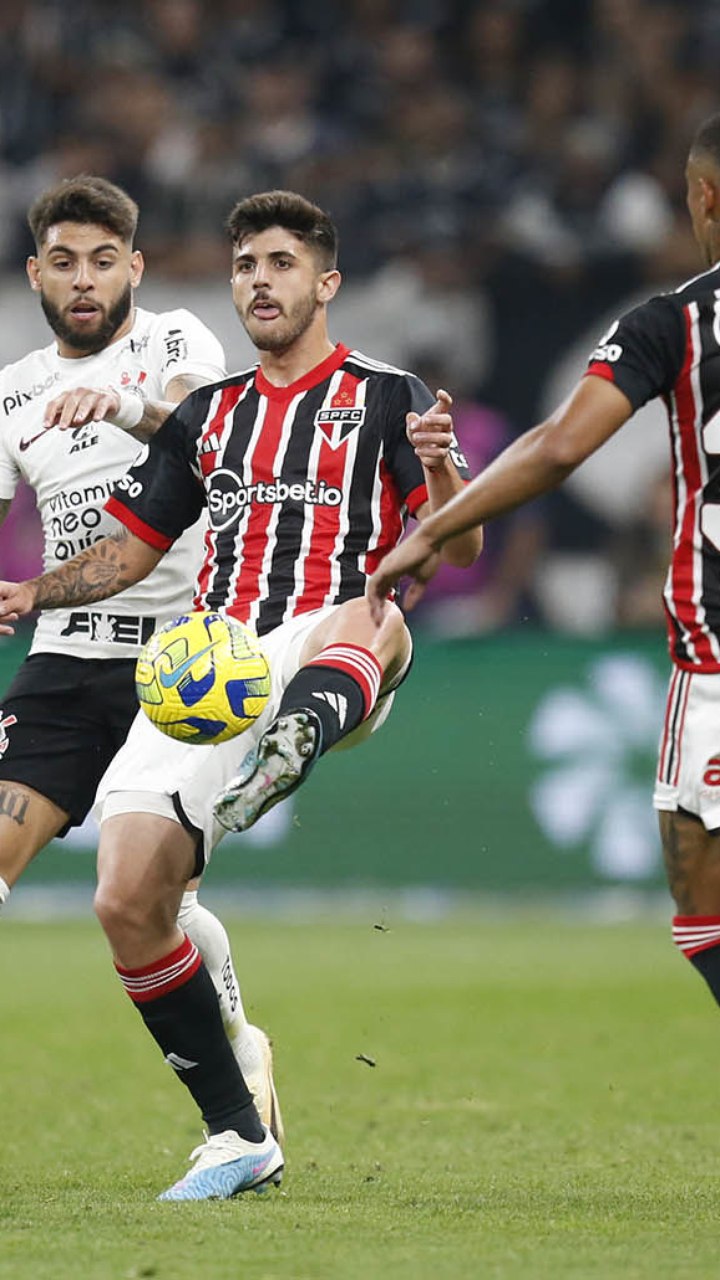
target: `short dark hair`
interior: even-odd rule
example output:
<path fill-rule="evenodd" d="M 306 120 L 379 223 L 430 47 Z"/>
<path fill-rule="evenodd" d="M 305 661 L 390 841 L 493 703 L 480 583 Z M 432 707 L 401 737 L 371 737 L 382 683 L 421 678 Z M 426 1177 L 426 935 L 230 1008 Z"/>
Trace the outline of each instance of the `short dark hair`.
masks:
<path fill-rule="evenodd" d="M 337 265 L 338 247 L 338 236 L 336 228 L 328 215 L 320 208 L 298 193 L 280 190 L 275 190 L 253 195 L 238 202 L 231 211 L 227 221 L 227 227 L 234 245 L 239 245 L 249 235 L 261 232 L 275 226 L 279 226 L 289 231 L 304 243 L 314 249 L 326 270 L 333 269 Z"/>
<path fill-rule="evenodd" d="M 697 130 L 690 147 L 690 155 L 697 155 L 701 153 L 706 155 L 720 168 L 720 113 L 716 113 L 705 120 Z"/>
<path fill-rule="evenodd" d="M 37 247 L 41 247 L 46 238 L 49 228 L 61 222 L 99 225 L 106 228 L 128 244 L 132 244 L 137 226 L 139 214 L 138 206 L 122 189 L 104 178 L 83 174 L 62 181 L 44 192 L 34 201 L 28 213 L 28 223 Z"/>

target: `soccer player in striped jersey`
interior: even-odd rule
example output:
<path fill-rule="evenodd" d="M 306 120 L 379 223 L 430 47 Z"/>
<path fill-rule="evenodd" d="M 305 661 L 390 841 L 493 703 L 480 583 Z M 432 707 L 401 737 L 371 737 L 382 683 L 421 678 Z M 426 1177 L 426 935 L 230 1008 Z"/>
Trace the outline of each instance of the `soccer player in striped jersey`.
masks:
<path fill-rule="evenodd" d="M 706 269 L 671 293 L 656 296 L 623 316 L 601 339 L 583 378 L 569 398 L 550 418 L 518 439 L 457 497 L 385 558 L 368 584 L 368 597 L 378 626 L 384 623 L 387 596 L 404 575 L 413 578 L 405 599 L 409 608 L 421 595 L 445 542 L 552 489 L 617 431 L 641 405 L 660 395 L 667 405 L 674 484 L 673 549 L 664 591 L 672 669 L 654 793 L 668 879 L 677 910 L 673 925 L 674 940 L 704 978 L 720 1004 L 720 113 L 702 123 L 691 145 L 686 169 L 687 201 L 693 229 Z"/>
<path fill-rule="evenodd" d="M 330 341 L 326 311 L 340 284 L 335 226 L 324 212 L 292 192 L 269 192 L 240 201 L 230 216 L 233 298 L 239 316 L 259 354 L 259 364 L 192 394 L 156 433 L 145 458 L 132 467 L 107 504 L 122 529 L 65 565 L 19 588 L 0 587 L 0 633 L 17 613 L 97 601 L 145 577 L 187 527 L 206 509 L 205 558 L 197 580 L 195 608 L 220 610 L 250 625 L 262 636 L 272 672 L 272 693 L 266 713 L 241 739 L 210 747 L 189 746 L 161 737 L 141 714 L 98 790 L 101 832 L 96 910 L 112 946 L 119 976 L 155 1039 L 199 1105 L 209 1134 L 189 1174 L 163 1194 L 169 1200 L 224 1198 L 280 1180 L 283 1152 L 258 1115 L 222 1031 L 213 991 L 196 950 L 176 926 L 176 905 L 185 878 L 198 873 L 224 828 L 243 830 L 302 782 L 323 752 L 361 741 L 381 725 L 411 662 L 411 640 L 399 608 L 392 604 L 376 629 L 363 594 L 367 576 L 402 535 L 408 512 L 423 520 L 462 489 L 467 469 L 454 440 L 448 393 L 433 394 L 415 377 Z M 473 529 L 448 543 L 447 559 L 467 566 L 480 551 L 480 533 Z"/>

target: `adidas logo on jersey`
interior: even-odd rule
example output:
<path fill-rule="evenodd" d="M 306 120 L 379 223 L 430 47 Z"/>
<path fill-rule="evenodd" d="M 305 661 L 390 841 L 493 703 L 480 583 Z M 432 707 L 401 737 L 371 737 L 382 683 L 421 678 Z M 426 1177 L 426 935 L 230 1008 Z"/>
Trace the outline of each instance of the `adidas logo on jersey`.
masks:
<path fill-rule="evenodd" d="M 344 695 L 328 691 L 321 691 L 313 693 L 314 698 L 325 702 L 333 709 L 338 717 L 340 728 L 344 727 L 347 715 L 347 709 L 348 703 L 347 699 Z"/>
<path fill-rule="evenodd" d="M 208 453 L 214 453 L 219 451 L 220 447 L 220 437 L 216 432 L 212 431 L 203 441 L 198 451 L 198 455 L 202 456 Z"/>

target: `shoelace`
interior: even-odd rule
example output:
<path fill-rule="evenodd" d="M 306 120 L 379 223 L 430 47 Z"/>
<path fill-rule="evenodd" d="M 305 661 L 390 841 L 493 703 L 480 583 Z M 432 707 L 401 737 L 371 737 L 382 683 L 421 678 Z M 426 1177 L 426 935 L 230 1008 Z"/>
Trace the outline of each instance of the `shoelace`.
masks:
<path fill-rule="evenodd" d="M 193 1150 L 190 1155 L 189 1161 L 197 1160 L 193 1173 L 208 1167 L 212 1167 L 225 1161 L 224 1157 L 237 1159 L 241 1153 L 237 1149 L 238 1137 L 234 1133 L 226 1132 L 210 1135 L 203 1130 L 205 1141 Z"/>

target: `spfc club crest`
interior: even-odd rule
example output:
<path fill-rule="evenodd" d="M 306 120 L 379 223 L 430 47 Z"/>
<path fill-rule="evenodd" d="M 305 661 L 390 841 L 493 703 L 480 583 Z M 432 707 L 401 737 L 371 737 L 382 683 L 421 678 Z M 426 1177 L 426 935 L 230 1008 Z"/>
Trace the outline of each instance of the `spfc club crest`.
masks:
<path fill-rule="evenodd" d="M 346 441 L 351 432 L 360 427 L 364 421 L 366 412 L 365 406 L 355 407 L 323 408 L 315 413 L 314 424 L 323 434 L 331 448 L 337 449 Z"/>

